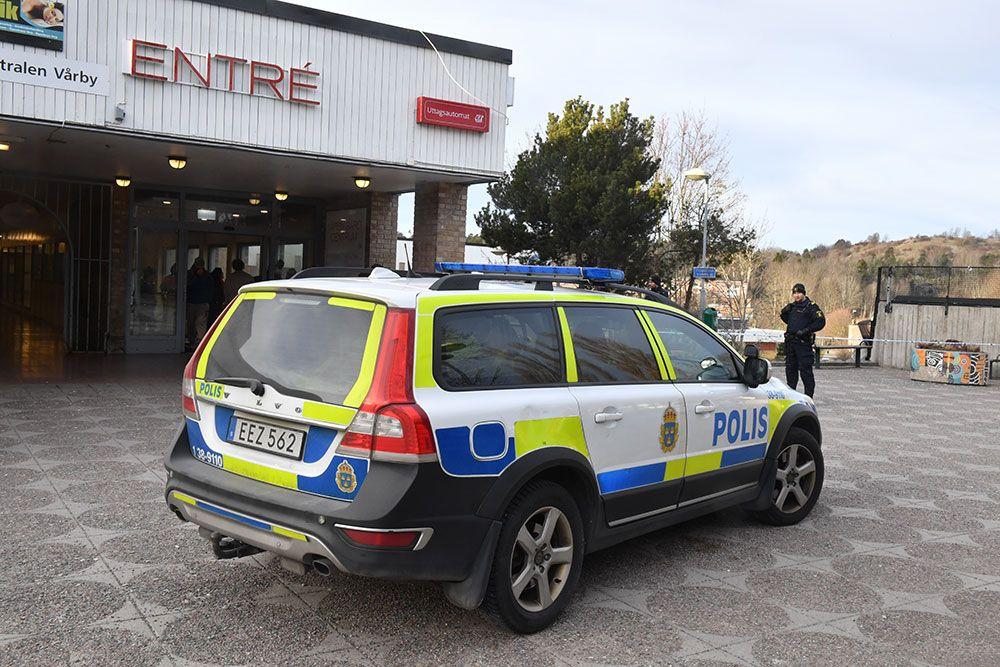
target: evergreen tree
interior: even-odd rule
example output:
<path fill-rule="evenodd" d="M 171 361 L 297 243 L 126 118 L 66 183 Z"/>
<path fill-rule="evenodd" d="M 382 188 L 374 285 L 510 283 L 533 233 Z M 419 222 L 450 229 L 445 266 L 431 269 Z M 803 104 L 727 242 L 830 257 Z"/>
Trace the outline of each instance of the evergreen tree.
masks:
<path fill-rule="evenodd" d="M 520 154 L 514 167 L 488 188 L 492 201 L 475 216 L 485 243 L 502 248 L 506 254 L 525 257 L 536 253 L 539 261 L 618 267 L 634 278 L 646 275 L 652 235 L 667 210 L 662 186 L 653 181 L 660 163 L 650 152 L 654 124 L 652 119 L 640 119 L 630 113 L 627 99 L 610 107 L 607 112 L 580 98 L 567 101 L 561 115 L 549 114 L 544 137 L 536 134 L 532 147 Z"/>

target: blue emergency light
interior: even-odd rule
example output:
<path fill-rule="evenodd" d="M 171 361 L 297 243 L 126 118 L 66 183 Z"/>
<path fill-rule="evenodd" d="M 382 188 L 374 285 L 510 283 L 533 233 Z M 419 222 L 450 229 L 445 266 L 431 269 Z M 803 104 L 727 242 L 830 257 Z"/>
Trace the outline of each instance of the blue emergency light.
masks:
<path fill-rule="evenodd" d="M 562 276 L 576 278 L 581 278 L 597 282 L 624 282 L 624 272 L 618 269 L 591 267 L 569 267 L 529 265 L 481 264 L 453 262 L 437 262 L 434 269 L 441 273 L 464 272 L 475 272 L 487 274 L 506 274 L 539 277 L 557 277 Z"/>

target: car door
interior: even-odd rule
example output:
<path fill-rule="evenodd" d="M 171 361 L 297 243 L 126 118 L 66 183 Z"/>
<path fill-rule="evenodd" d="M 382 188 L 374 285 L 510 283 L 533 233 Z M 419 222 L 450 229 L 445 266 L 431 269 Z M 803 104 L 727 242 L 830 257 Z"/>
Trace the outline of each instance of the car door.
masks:
<path fill-rule="evenodd" d="M 561 348 L 562 334 L 552 303 L 501 302 L 502 294 L 493 302 L 433 309 L 433 296 L 425 298 L 426 318 L 433 318 L 433 326 L 423 332 L 417 346 L 433 364 L 433 376 L 416 379 L 415 398 L 431 419 L 441 465 L 445 473 L 458 477 L 497 477 L 521 457 L 545 447 L 566 447 L 587 455 L 577 403 L 567 388 Z"/>
<path fill-rule="evenodd" d="M 681 489 L 686 430 L 686 413 L 682 393 L 670 382 L 666 366 L 653 333 L 638 311 L 630 307 L 566 304 L 558 308 L 567 357 L 569 387 L 579 406 L 586 441 L 596 473 L 608 523 L 616 525 L 676 508 Z"/>
<path fill-rule="evenodd" d="M 713 333 L 695 320 L 681 315 L 649 309 L 647 313 L 649 320 L 663 344 L 677 387 L 684 398 L 688 426 L 687 453 L 679 505 L 690 504 L 747 487 L 758 482 L 767 444 L 769 415 L 766 397 L 760 392 L 753 392 L 742 382 L 740 365 L 730 348 Z"/>

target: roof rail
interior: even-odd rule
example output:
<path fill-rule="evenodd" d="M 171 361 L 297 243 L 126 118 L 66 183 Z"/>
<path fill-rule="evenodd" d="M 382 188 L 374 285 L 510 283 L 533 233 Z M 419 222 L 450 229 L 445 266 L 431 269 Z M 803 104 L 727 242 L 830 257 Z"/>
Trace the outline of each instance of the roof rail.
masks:
<path fill-rule="evenodd" d="M 547 276 L 504 273 L 481 274 L 475 273 L 457 273 L 443 275 L 430 286 L 429 290 L 440 291 L 478 290 L 482 281 L 514 282 L 535 283 L 535 291 L 552 291 L 555 283 L 583 285 L 594 289 L 622 293 L 631 292 L 641 294 L 647 299 L 683 310 L 679 304 L 656 292 L 641 287 L 618 283 L 595 281 L 584 278 L 568 276 Z"/>

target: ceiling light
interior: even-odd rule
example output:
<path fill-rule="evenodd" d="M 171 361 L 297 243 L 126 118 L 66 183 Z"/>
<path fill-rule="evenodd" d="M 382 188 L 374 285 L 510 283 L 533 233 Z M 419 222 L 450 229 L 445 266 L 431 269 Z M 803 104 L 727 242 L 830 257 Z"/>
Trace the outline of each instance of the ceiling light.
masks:
<path fill-rule="evenodd" d="M 10 150 L 11 149 L 11 145 L 7 143 L 0 143 L 0 152 L 6 152 Z"/>
<path fill-rule="evenodd" d="M 233 213 L 232 216 L 233 218 L 237 218 L 241 217 L 241 214 L 237 213 Z"/>
<path fill-rule="evenodd" d="M 115 180 L 116 185 L 120 187 L 125 188 L 129 187 L 131 183 L 130 177 L 126 176 L 118 176 Z"/>
<path fill-rule="evenodd" d="M 287 192 L 280 191 L 276 191 L 274 195 L 276 200 L 280 201 L 284 201 L 288 199 L 289 195 Z"/>
<path fill-rule="evenodd" d="M 261 209 L 260 212 L 262 214 L 267 214 L 269 211 L 266 209 Z"/>
<path fill-rule="evenodd" d="M 173 203 L 169 200 L 162 200 L 162 203 L 165 205 L 170 205 Z"/>
<path fill-rule="evenodd" d="M 371 182 L 371 178 L 364 176 L 357 176 L 354 178 L 354 182 L 357 188 L 362 189 L 366 189 L 370 186 Z"/>
<path fill-rule="evenodd" d="M 168 156 L 168 162 L 171 168 L 178 170 L 184 169 L 187 165 L 187 161 L 185 157 L 181 156 Z"/>
<path fill-rule="evenodd" d="M 251 206 L 255 206 L 259 205 L 261 202 L 259 198 L 255 196 L 251 196 L 249 199 L 249 203 Z"/>

